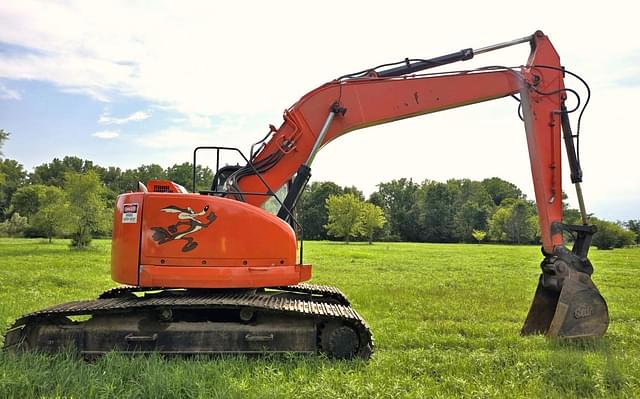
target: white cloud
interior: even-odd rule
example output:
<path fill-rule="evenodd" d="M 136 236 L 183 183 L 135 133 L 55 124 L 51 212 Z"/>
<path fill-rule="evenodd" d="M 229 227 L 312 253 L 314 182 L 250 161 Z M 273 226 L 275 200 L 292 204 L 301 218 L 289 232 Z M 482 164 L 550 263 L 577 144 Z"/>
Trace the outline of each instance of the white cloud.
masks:
<path fill-rule="evenodd" d="M 143 147 L 161 150 L 186 150 L 191 151 L 198 146 L 208 146 L 215 145 L 241 148 L 245 150 L 262 135 L 267 132 L 257 131 L 256 122 L 257 121 L 231 115 L 227 115 L 222 119 L 227 122 L 221 127 L 215 128 L 208 130 L 201 130 L 197 127 L 193 127 L 189 121 L 183 121 L 183 124 L 171 126 L 167 128 L 153 131 L 140 135 L 132 140 Z"/>
<path fill-rule="evenodd" d="M 391 8 L 370 7 L 368 2 L 255 2 L 249 14 L 243 2 L 192 2 L 186 7 L 178 3 L 132 3 L 127 1 L 93 2 L 38 2 L 27 0 L 4 3 L 0 10 L 0 41 L 34 50 L 26 53 L 7 53 L 0 57 L 0 78 L 46 80 L 68 90 L 84 93 L 101 101 L 116 101 L 122 94 L 150 101 L 153 105 L 181 113 L 185 129 L 172 128 L 134 140 L 143 148 L 130 156 L 140 159 L 143 150 L 185 148 L 200 144 L 244 145 L 262 138 L 268 123 L 280 124 L 280 112 L 313 88 L 342 74 L 406 57 L 432 57 L 469 47 L 476 48 L 516 38 L 542 28 L 549 35 L 567 68 L 584 76 L 594 91 L 593 101 L 584 117 L 582 146 L 585 175 L 585 191 L 595 198 L 620 197 L 639 190 L 640 177 L 619 172 L 634 169 L 620 154 L 634 160 L 632 150 L 640 147 L 640 138 L 621 108 L 634 115 L 635 92 L 619 93 L 621 83 L 637 82 L 639 44 L 629 39 L 629 27 L 637 26 L 636 12 L 619 12 L 638 8 L 636 2 L 621 1 L 614 7 L 604 8 L 596 2 L 583 2 L 578 10 L 573 3 L 542 0 L 535 7 L 555 10 L 548 13 L 523 13 L 509 1 L 495 1 L 490 8 L 506 10 L 502 13 L 491 13 L 484 2 L 444 2 L 435 9 L 428 2 L 418 1 Z M 372 190 L 377 182 L 413 173 L 415 179 L 500 175 L 524 187 L 530 184 L 526 145 L 513 105 L 507 101 L 497 104 L 491 114 L 476 106 L 396 123 L 340 139 L 318 155 L 313 178 L 346 179 L 343 184 L 367 184 Z M 525 63 L 529 48 L 523 45 L 515 49 L 476 56 L 474 60 L 452 66 L 453 69 L 495 64 L 517 65 Z M 265 130 L 247 131 L 240 122 L 219 117 L 224 114 L 245 115 L 253 121 L 257 115 L 273 115 L 259 123 Z M 345 169 L 345 164 L 364 165 L 375 153 L 386 162 L 369 161 L 369 166 Z M 105 115 L 104 123 L 128 119 Z M 196 132 L 200 128 L 215 130 L 216 136 Z M 567 24 L 565 14 L 581 24 Z M 453 14 L 457 18 L 455 28 L 449 23 Z M 427 163 L 428 159 L 439 159 L 443 162 Z M 344 163 L 335 162 L 339 154 Z M 565 183 L 565 192 L 573 189 Z"/>
<path fill-rule="evenodd" d="M 99 131 L 94 133 L 92 136 L 102 139 L 115 139 L 115 138 L 119 137 L 120 133 L 117 131 L 107 130 L 103 130 L 105 131 Z"/>
<path fill-rule="evenodd" d="M 119 118 L 111 116 L 107 114 L 103 114 L 99 119 L 98 122 L 102 124 L 115 124 L 120 125 L 136 121 L 141 121 L 149 118 L 152 114 L 142 111 L 137 111 L 126 117 Z"/>
<path fill-rule="evenodd" d="M 188 8 L 175 3 L 160 3 L 150 7 L 125 1 L 116 1 L 100 4 L 80 1 L 60 3 L 23 0 L 5 5 L 0 12 L 0 41 L 34 49 L 30 54 L 10 54 L 0 59 L 0 76 L 15 79 L 41 79 L 84 92 L 100 100 L 109 99 L 112 93 L 138 96 L 200 118 L 226 112 L 247 113 L 263 111 L 281 111 L 296 101 L 301 95 L 324 82 L 348 72 L 406 57 L 424 57 L 440 55 L 464 47 L 478 47 L 524 35 L 542 27 L 550 34 L 566 61 L 578 60 L 588 68 L 595 68 L 605 60 L 630 51 L 629 43 L 611 38 L 627 37 L 626 26 L 634 26 L 633 13 L 615 13 L 614 24 L 587 39 L 557 16 L 563 12 L 581 20 L 583 26 L 601 26 L 607 11 L 596 5 L 585 4 L 577 12 L 573 6 L 547 1 L 556 12 L 526 20 L 487 13 L 485 4 L 469 3 L 464 5 L 465 13 L 461 16 L 457 5 L 439 7 L 439 15 L 457 15 L 457 28 L 452 30 L 447 18 L 432 18 L 426 27 L 423 16 L 434 12 L 425 2 L 415 2 L 410 6 L 381 10 L 375 7 L 364 7 L 358 2 L 310 5 L 286 0 L 276 5 L 269 2 L 254 3 L 250 14 L 243 3 L 193 2 Z M 496 58 L 500 64 L 519 64 L 525 60 L 527 48 L 522 46 L 524 55 L 506 59 L 502 54 Z M 339 20 L 348 19 L 348 23 L 341 23 L 339 33 L 327 29 L 326 21 Z M 333 44 L 326 37 L 335 33 L 339 43 Z M 113 29 L 113 20 L 118 20 L 119 29 Z M 483 56 L 480 65 L 492 62 Z M 271 22 L 266 26 L 265 15 Z M 363 40 L 373 36 L 377 40 Z"/>
<path fill-rule="evenodd" d="M 0 83 L 0 99 L 7 100 L 19 100 L 22 98 L 19 92 L 18 91 L 7 88 L 4 84 Z"/>
<path fill-rule="evenodd" d="M 26 80 L 43 80 L 51 82 L 67 90 L 84 93 L 101 101 L 107 101 L 111 92 L 131 92 L 127 90 L 127 83 L 130 79 L 131 67 L 117 64 L 106 60 L 75 53 L 67 54 L 49 53 L 51 54 L 24 54 L 0 57 L 0 77 L 4 78 Z M 2 33 L 0 28 L 0 41 L 2 41 Z M 0 16 L 0 26 L 3 20 Z"/>

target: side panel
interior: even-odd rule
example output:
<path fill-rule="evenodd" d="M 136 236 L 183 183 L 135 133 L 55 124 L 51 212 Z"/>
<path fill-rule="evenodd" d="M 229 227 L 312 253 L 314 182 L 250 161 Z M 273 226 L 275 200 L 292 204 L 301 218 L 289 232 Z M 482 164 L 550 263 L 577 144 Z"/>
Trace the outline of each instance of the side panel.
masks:
<path fill-rule="evenodd" d="M 140 272 L 139 285 L 146 286 L 200 288 L 239 288 L 260 287 L 293 284 L 310 278 L 310 266 L 296 265 L 297 241 L 294 232 L 288 224 L 260 208 L 233 200 L 217 197 L 193 194 L 165 193 L 144 193 L 145 208 L 141 236 Z"/>
<path fill-rule="evenodd" d="M 143 193 L 130 193 L 118 196 L 114 215 L 111 260 L 111 269 L 112 279 L 117 282 L 130 285 L 138 285 L 138 276 L 140 237 L 142 221 L 143 199 Z"/>

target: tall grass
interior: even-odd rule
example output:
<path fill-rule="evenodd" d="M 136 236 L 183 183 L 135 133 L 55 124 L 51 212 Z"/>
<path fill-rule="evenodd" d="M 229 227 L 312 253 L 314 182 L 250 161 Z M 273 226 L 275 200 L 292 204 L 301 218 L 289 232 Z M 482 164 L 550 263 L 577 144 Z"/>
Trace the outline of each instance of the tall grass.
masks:
<path fill-rule="evenodd" d="M 305 245 L 306 261 L 314 264 L 313 282 L 338 286 L 347 294 L 356 309 L 366 318 L 375 336 L 376 352 L 370 362 L 341 362 L 313 356 L 284 356 L 180 358 L 107 355 L 90 364 L 69 353 L 53 356 L 0 354 L 0 398 L 61 397 L 139 398 L 212 397 L 310 397 L 329 398 L 412 397 L 527 398 L 640 397 L 640 282 L 636 276 L 640 268 L 640 248 L 590 252 L 596 269 L 594 280 L 609 303 L 612 323 L 605 338 L 578 345 L 548 340 L 539 336 L 522 338 L 518 334 L 535 289 L 541 257 L 538 247 L 485 245 L 380 243 L 374 245 L 309 242 Z M 0 329 L 5 330 L 18 315 L 67 300 L 95 298 L 101 291 L 114 286 L 109 274 L 109 241 L 95 241 L 92 251 L 71 251 L 62 240 L 51 245 L 35 240 L 18 240 L 0 239 Z"/>

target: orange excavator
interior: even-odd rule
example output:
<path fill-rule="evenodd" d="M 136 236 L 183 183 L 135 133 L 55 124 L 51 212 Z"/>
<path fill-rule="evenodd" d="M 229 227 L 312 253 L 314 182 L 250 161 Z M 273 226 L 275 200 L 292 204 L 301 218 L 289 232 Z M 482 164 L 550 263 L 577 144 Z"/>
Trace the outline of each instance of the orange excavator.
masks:
<path fill-rule="evenodd" d="M 480 102 L 511 96 L 519 102 L 518 113 L 524 124 L 534 185 L 544 260 L 536 292 L 521 334 L 544 334 L 550 337 L 591 337 L 604 335 L 608 325 L 608 307 L 591 279 L 593 268 L 587 256 L 594 227 L 588 224 L 581 188 L 582 175 L 575 145 L 576 137 L 570 126 L 569 114 L 579 108 L 567 109 L 565 99 L 576 91 L 564 86 L 566 71 L 547 36 L 539 31 L 530 36 L 474 50 L 470 48 L 431 59 L 410 59 L 342 76 L 311 91 L 284 112 L 284 122 L 252 147 L 248 159 L 237 148 L 199 147 L 194 151 L 194 189 L 198 151 L 235 152 L 244 158 L 244 166 L 218 166 L 210 190 L 191 193 L 173 181 L 151 180 L 138 191 L 119 195 L 115 210 L 112 249 L 112 279 L 126 285 L 104 292 L 98 299 L 65 303 L 24 315 L 6 332 L 4 349 L 52 352 L 71 347 L 86 355 L 98 355 L 108 351 L 186 354 L 283 352 L 324 353 L 333 358 L 369 358 L 373 351 L 373 338 L 368 326 L 341 291 L 332 287 L 302 283 L 311 278 L 311 265 L 303 263 L 302 228 L 295 219 L 294 206 L 310 177 L 311 165 L 318 151 L 330 141 L 354 130 Z M 427 73 L 423 71 L 521 43 L 529 43 L 531 52 L 526 65 L 516 68 L 496 66 L 460 71 Z M 563 224 L 561 149 L 563 138 L 582 217 L 582 225 Z M 276 216 L 260 208 L 270 197 L 280 206 Z M 574 237 L 572 249 L 566 249 L 564 235 Z M 283 199 L 275 194 L 287 190 Z"/>

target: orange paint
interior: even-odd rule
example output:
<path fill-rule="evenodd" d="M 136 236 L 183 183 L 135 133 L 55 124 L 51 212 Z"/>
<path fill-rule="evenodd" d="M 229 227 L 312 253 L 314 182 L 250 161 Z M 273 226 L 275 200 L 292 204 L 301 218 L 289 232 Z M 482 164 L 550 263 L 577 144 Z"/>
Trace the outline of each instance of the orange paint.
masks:
<path fill-rule="evenodd" d="M 563 245 L 562 234 L 551 231 L 551 224 L 562 220 L 560 115 L 556 112 L 565 96 L 562 72 L 535 66 L 542 65 L 560 68 L 559 56 L 546 36 L 538 33 L 533 38 L 532 51 L 527 64 L 518 70 L 486 70 L 436 75 L 412 75 L 394 78 L 371 77 L 329 82 L 308 93 L 285 112 L 283 125 L 276 130 L 254 161 L 260 161 L 278 152 L 283 153 L 279 161 L 261 175 L 274 191 L 292 178 L 299 166 L 307 160 L 332 104 L 337 103 L 348 110 L 346 114 L 336 116 L 321 144 L 323 146 L 342 135 L 357 129 L 517 94 L 522 98 L 531 168 L 544 250 L 551 253 L 556 246 Z M 113 229 L 112 276 L 118 282 L 149 287 L 241 288 L 274 286 L 292 284 L 310 279 L 312 266 L 296 264 L 297 241 L 294 232 L 288 224 L 258 207 L 268 196 L 246 195 L 246 203 L 227 198 L 185 193 L 181 187 L 166 181 L 154 180 L 147 183 L 150 192 L 125 194 L 118 197 Z M 242 192 L 268 192 L 258 177 L 250 175 L 239 179 L 238 184 Z M 126 215 L 126 204 L 139 204 L 137 217 Z M 495 156 L 505 149 L 495 148 Z"/>
<path fill-rule="evenodd" d="M 119 196 L 114 222 L 114 237 L 112 255 L 112 277 L 118 282 L 136 285 L 144 286 L 216 288 L 264 287 L 293 284 L 310 279 L 312 266 L 296 264 L 297 242 L 294 232 L 290 226 L 275 216 L 255 206 L 225 198 L 194 194 L 166 193 L 132 193 Z M 123 204 L 135 202 L 141 204 L 138 224 L 122 224 Z"/>
<path fill-rule="evenodd" d="M 111 258 L 111 274 L 113 280 L 124 284 L 133 285 L 138 285 L 138 279 L 139 252 L 140 244 L 140 230 L 142 214 L 143 198 L 143 193 L 130 193 L 118 197 L 114 214 L 113 232 Z M 137 204 L 137 223 L 123 223 L 124 204 Z"/>

